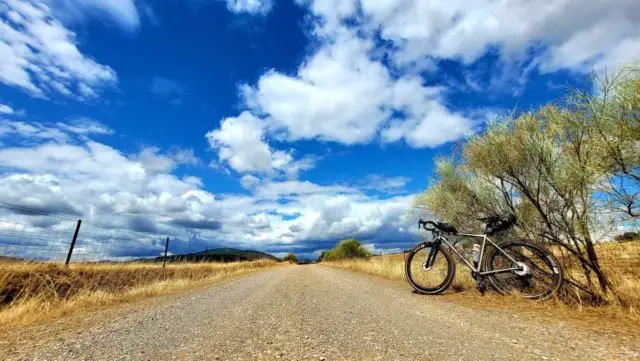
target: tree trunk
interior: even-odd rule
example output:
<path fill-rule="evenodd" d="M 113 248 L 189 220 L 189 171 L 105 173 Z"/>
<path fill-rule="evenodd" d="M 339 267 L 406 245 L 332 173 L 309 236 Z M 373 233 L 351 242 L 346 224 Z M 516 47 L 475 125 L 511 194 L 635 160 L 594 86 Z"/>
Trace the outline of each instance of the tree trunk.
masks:
<path fill-rule="evenodd" d="M 589 260 L 593 271 L 596 275 L 598 279 L 601 290 L 605 293 L 609 288 L 609 283 L 601 267 L 593 244 L 590 239 L 586 241 L 586 249 Z"/>

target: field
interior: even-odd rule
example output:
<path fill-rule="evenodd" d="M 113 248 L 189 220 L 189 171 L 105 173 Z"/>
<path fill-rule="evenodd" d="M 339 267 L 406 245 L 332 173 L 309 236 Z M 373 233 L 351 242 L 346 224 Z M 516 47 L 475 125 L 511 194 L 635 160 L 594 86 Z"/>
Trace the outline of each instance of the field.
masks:
<path fill-rule="evenodd" d="M 602 265 L 616 292 L 615 296 L 611 295 L 606 297 L 608 303 L 598 308 L 598 312 L 634 319 L 640 319 L 640 258 L 640 242 L 611 243 L 597 245 L 597 251 Z M 392 254 L 373 257 L 369 259 L 354 259 L 326 263 L 332 266 L 393 279 L 404 279 L 404 254 Z M 480 297 L 476 288 L 476 284 L 467 268 L 462 264 L 458 262 L 455 279 L 448 293 L 456 293 L 455 299 L 469 298 L 477 301 Z M 538 302 L 538 306 L 543 305 L 555 305 L 565 309 L 580 311 L 588 310 L 593 311 L 597 308 L 582 304 L 579 298 L 576 303 L 568 306 L 556 300 L 544 302 Z M 485 299 L 494 305 L 503 306 L 509 304 L 514 307 L 522 306 L 516 296 L 510 297 L 488 295 Z M 565 267 L 565 272 L 577 276 L 581 275 L 581 271 L 576 264 L 571 264 Z M 531 302 L 525 302 L 526 307 L 530 307 Z"/>
<path fill-rule="evenodd" d="M 0 261 L 0 330 L 20 325 L 31 324 L 127 301 L 171 292 L 207 284 L 279 264 L 271 260 L 263 260 L 248 262 L 216 263 L 173 263 L 164 268 L 158 264 L 140 263 L 98 263 L 72 264 L 68 269 L 59 264 L 49 263 L 31 263 L 8 261 Z"/>

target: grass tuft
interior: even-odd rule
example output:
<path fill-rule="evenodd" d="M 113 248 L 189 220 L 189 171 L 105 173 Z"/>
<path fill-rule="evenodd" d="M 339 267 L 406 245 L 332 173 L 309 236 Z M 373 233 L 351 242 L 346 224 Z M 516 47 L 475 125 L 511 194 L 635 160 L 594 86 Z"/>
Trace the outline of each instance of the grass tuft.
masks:
<path fill-rule="evenodd" d="M 98 263 L 72 264 L 69 268 L 53 263 L 0 262 L 0 330 L 12 327 L 43 322 L 64 316 L 123 302 L 203 285 L 234 276 L 277 265 L 276 261 L 266 260 L 249 262 L 217 263 L 173 263 L 164 268 L 156 264 L 142 263 Z"/>
<path fill-rule="evenodd" d="M 612 242 L 604 244 L 599 244 L 597 250 L 602 265 L 615 291 L 604 296 L 607 302 L 597 307 L 599 313 L 633 319 L 640 319 L 638 311 L 640 307 L 640 242 L 627 242 L 623 243 Z M 404 254 L 399 254 L 372 257 L 368 259 L 352 259 L 324 263 L 331 266 L 393 279 L 404 279 Z M 460 293 L 467 297 L 471 296 L 475 298 L 478 293 L 476 285 L 468 268 L 466 267 L 454 257 L 457 261 L 455 278 L 447 293 Z M 574 310 L 578 311 L 593 310 L 597 308 L 579 301 L 568 305 L 557 300 L 543 301 L 544 305 L 564 310 Z M 512 304 L 520 301 L 516 295 L 507 297 L 490 295 L 487 299 L 496 306 Z M 569 264 L 564 271 L 576 279 L 582 274 L 578 265 Z M 531 305 L 531 301 L 524 301 L 526 305 Z"/>

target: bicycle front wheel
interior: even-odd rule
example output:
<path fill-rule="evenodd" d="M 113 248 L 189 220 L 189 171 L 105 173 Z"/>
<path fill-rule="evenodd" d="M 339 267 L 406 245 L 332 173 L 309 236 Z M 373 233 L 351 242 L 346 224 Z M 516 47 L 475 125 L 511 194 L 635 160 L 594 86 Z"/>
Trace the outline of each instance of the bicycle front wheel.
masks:
<path fill-rule="evenodd" d="M 424 294 L 437 294 L 442 292 L 450 286 L 455 276 L 455 265 L 452 257 L 449 251 L 445 247 L 440 244 L 422 243 L 413 248 L 406 259 L 405 270 L 408 281 L 417 292 Z M 431 262 L 428 261 L 431 255 Z"/>
<path fill-rule="evenodd" d="M 520 269 L 496 273 L 488 276 L 492 286 L 498 292 L 503 294 L 518 293 L 525 298 L 538 300 L 550 297 L 556 293 L 560 287 L 563 279 L 562 269 L 557 260 L 550 252 L 536 245 L 529 243 L 516 241 L 500 244 L 499 248 L 493 247 L 487 255 L 485 267 L 486 271 L 496 271 L 516 267 Z M 515 265 L 508 256 L 517 261 Z"/>

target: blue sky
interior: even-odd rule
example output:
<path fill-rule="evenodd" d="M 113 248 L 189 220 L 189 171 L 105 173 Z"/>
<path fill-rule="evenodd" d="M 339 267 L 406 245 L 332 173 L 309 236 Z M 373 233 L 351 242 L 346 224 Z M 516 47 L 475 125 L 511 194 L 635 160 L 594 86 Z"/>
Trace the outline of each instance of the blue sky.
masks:
<path fill-rule="evenodd" d="M 592 1 L 565 0 L 542 4 L 518 0 L 510 1 L 288 0 L 88 1 L 52 0 L 42 1 L 8 0 L 0 4 L 0 191 L 4 201 L 45 208 L 139 230 L 145 229 L 176 238 L 179 251 L 224 245 L 279 253 L 291 250 L 310 258 L 342 238 L 357 237 L 377 251 L 404 248 L 417 239 L 411 207 L 413 197 L 427 187 L 435 157 L 448 154 L 499 114 L 530 109 L 560 98 L 568 89 L 590 87 L 589 75 L 633 60 L 640 52 L 640 5 L 632 0 Z M 141 243 L 142 253 L 157 254 L 158 248 L 146 250 Z"/>

